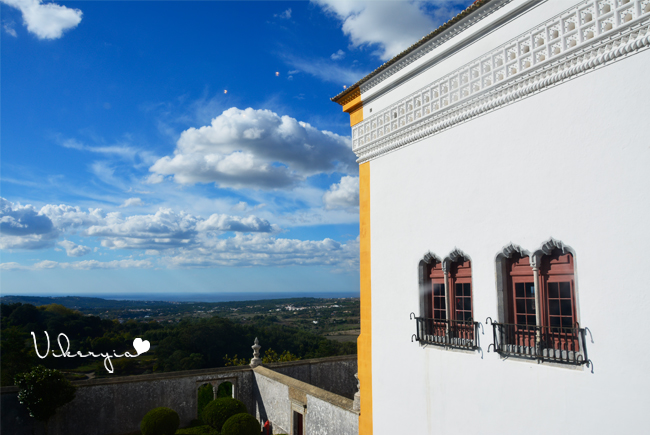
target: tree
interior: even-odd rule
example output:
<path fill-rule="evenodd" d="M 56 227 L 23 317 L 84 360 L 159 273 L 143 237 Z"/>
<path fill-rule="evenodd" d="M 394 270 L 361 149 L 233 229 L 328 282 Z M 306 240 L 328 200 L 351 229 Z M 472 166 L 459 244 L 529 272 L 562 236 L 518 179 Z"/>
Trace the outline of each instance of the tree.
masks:
<path fill-rule="evenodd" d="M 20 374 L 15 377 L 15 385 L 19 387 L 18 399 L 21 404 L 25 405 L 29 413 L 29 415 L 45 423 L 47 432 L 47 422 L 56 412 L 58 408 L 72 401 L 75 397 L 76 388 L 58 370 L 48 369 L 41 365 L 38 365 L 29 372 Z"/>
<path fill-rule="evenodd" d="M 29 370 L 32 364 L 32 358 L 25 347 L 25 342 L 27 335 L 21 331 L 19 327 L 12 326 L 3 330 L 1 335 L 0 354 L 0 385 L 4 386 L 9 385 L 13 385 L 15 375 Z"/>

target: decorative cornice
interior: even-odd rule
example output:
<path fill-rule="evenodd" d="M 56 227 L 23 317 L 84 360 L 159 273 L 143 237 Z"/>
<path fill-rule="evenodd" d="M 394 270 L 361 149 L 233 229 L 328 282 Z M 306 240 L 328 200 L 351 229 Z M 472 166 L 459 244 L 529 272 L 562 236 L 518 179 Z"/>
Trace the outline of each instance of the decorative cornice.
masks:
<path fill-rule="evenodd" d="M 361 163 L 440 132 L 461 123 L 498 108 L 645 49 L 650 46 L 650 0 L 631 0 L 621 6 L 622 0 L 589 0 L 583 2 L 445 76 L 358 124 L 353 129 L 353 150 Z"/>
<path fill-rule="evenodd" d="M 421 56 L 414 59 L 409 58 L 410 54 L 424 46 L 427 51 L 424 54 L 428 53 L 434 48 L 438 46 L 439 35 L 443 34 L 444 42 L 449 39 L 446 32 L 451 29 L 454 36 L 479 20 L 487 16 L 512 0 L 477 0 L 467 8 L 403 51 L 376 69 L 372 72 L 331 99 L 332 101 L 342 104 L 339 100 L 347 98 L 349 93 L 358 90 L 363 90 L 364 92 L 379 82 L 388 77 Z M 388 70 L 393 70 L 393 68 L 397 68 L 382 79 L 378 81 L 373 80 L 381 73 Z M 480 18 L 477 19 L 473 14 L 480 9 Z M 372 78 L 373 84 L 365 86 Z M 484 9 L 489 9 L 489 12 L 483 13 Z M 471 17 L 471 21 L 465 18 Z M 433 46 L 429 50 L 429 45 Z"/>
<path fill-rule="evenodd" d="M 474 10 L 467 10 L 457 16 L 458 20 L 451 20 L 436 31 L 436 37 L 427 41 L 420 46 L 415 45 L 405 51 L 403 55 L 399 60 L 385 68 L 380 68 L 374 73 L 368 76 L 366 81 L 360 82 L 359 86 L 362 93 L 368 92 L 373 87 L 377 85 L 453 38 L 470 27 L 513 1 L 514 0 L 502 0 L 498 1 L 492 1 Z"/>

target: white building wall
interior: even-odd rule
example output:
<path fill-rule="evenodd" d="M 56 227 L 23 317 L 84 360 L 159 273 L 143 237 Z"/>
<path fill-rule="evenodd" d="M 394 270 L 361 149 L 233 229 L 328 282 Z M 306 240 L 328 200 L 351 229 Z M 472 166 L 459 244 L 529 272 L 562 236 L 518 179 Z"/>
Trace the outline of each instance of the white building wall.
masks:
<path fill-rule="evenodd" d="M 650 307 L 645 259 L 650 241 L 650 112 L 650 51 L 645 51 L 370 161 L 372 294 L 373 402 L 374 434 L 584 434 L 647 433 L 650 380 L 647 367 L 650 351 L 647 344 Z M 410 342 L 416 322 L 409 319 L 409 312 L 419 314 L 417 265 L 428 250 L 443 258 L 457 246 L 472 258 L 474 319 L 484 323 L 487 317 L 497 318 L 495 256 L 510 241 L 532 252 L 551 236 L 574 248 L 581 325 L 592 330 L 594 343 L 588 339 L 588 351 L 595 371 L 512 359 L 502 360 L 496 353 L 485 353 L 492 340 L 492 328 L 484 324 L 480 352 L 451 351 Z"/>

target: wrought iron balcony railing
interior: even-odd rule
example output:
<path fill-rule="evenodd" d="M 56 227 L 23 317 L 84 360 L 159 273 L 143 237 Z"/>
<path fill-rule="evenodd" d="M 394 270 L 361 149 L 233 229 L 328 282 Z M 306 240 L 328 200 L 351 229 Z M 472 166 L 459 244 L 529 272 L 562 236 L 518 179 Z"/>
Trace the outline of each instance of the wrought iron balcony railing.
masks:
<path fill-rule="evenodd" d="M 504 356 L 512 356 L 577 365 L 587 364 L 589 367 L 585 335 L 585 328 L 580 328 L 577 324 L 573 327 L 540 326 L 497 323 L 488 318 L 485 323 L 490 322 L 493 328 L 493 345 L 495 351 Z"/>
<path fill-rule="evenodd" d="M 415 317 L 417 330 L 415 336 L 416 340 L 421 343 L 439 346 L 469 349 L 473 350 L 478 348 L 478 328 L 479 322 L 458 320 L 433 319 L 429 318 Z"/>

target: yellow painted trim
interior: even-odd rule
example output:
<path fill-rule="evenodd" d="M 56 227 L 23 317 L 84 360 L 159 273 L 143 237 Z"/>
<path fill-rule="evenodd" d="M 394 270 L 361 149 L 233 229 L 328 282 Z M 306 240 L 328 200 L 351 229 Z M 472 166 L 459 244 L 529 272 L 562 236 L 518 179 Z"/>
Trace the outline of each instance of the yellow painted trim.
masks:
<path fill-rule="evenodd" d="M 355 109 L 359 105 L 361 105 L 361 96 L 360 91 L 357 95 L 348 102 L 342 106 L 343 111 L 348 113 Z"/>
<path fill-rule="evenodd" d="M 358 107 L 358 108 L 350 113 L 350 125 L 353 126 L 363 121 L 363 107 Z"/>
<path fill-rule="evenodd" d="M 372 435 L 373 431 L 372 394 L 372 360 L 371 317 L 371 272 L 370 229 L 370 161 L 359 165 L 359 190 L 360 212 L 360 325 L 361 331 L 357 342 L 358 348 L 358 375 L 360 383 L 361 407 L 359 421 L 359 435 Z"/>
<path fill-rule="evenodd" d="M 350 123 L 352 127 L 363 120 L 363 106 L 361 98 L 361 94 L 358 90 L 355 92 L 346 99 L 346 103 L 342 105 L 343 111 L 350 114 Z"/>

